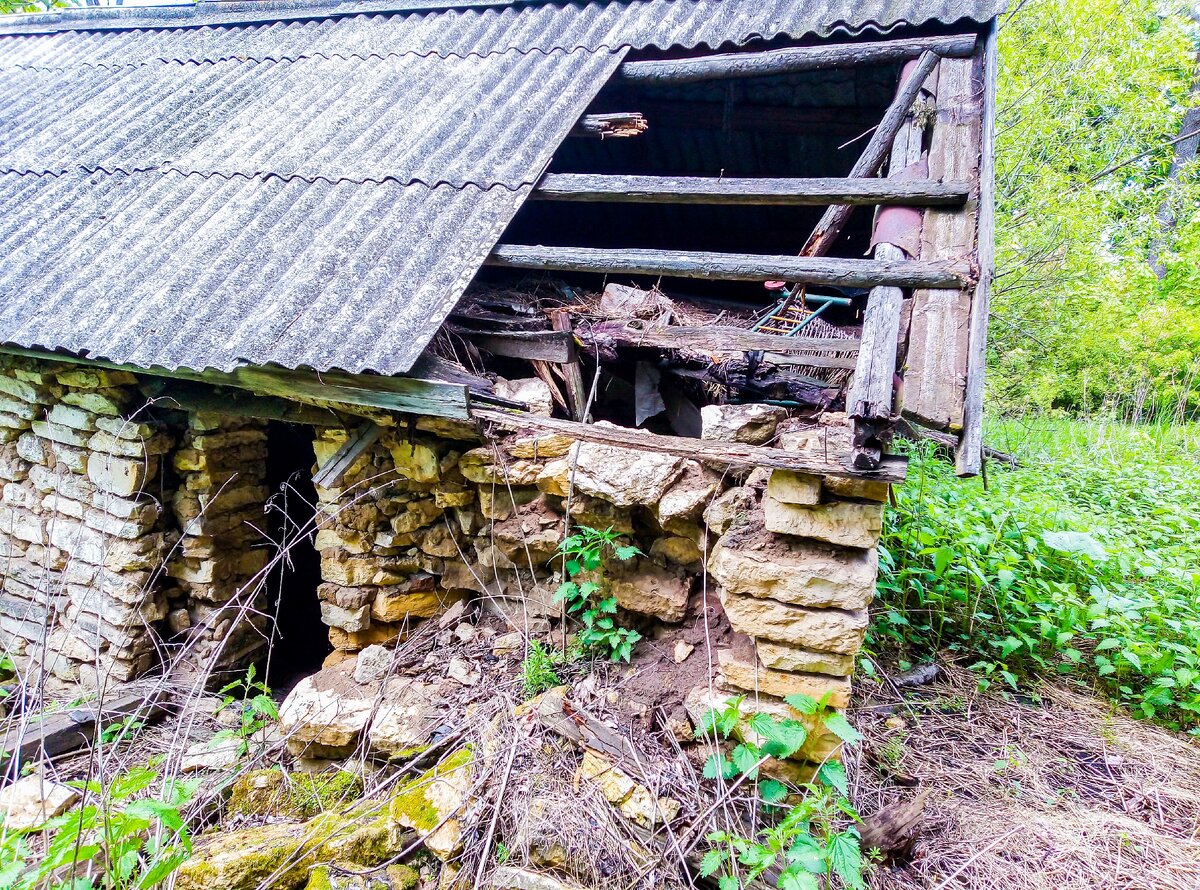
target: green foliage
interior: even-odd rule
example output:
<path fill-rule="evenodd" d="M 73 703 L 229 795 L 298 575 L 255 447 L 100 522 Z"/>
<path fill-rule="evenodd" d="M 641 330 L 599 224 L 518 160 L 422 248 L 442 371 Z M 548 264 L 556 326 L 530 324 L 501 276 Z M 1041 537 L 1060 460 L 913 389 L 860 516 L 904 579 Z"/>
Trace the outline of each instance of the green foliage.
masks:
<path fill-rule="evenodd" d="M 848 784 L 842 763 L 828 761 L 817 772 L 819 783 L 804 784 L 799 800 L 783 810 L 782 816 L 769 822 L 750 839 L 724 830 L 706 836 L 711 846 L 702 859 L 700 872 L 703 877 L 717 876 L 720 890 L 741 890 L 773 867 L 778 870 L 775 883 L 778 890 L 821 890 L 829 876 L 836 876 L 845 890 L 864 890 L 863 861 L 856 824 L 860 819 L 848 799 Z M 705 778 L 757 780 L 759 770 L 767 758 L 789 758 L 803 746 L 809 732 L 800 721 L 756 713 L 745 721 L 758 741 L 741 740 L 728 758 L 716 752 L 704 767 Z M 862 739 L 841 714 L 809 696 L 795 695 L 785 698 L 788 705 L 838 735 L 847 744 L 855 744 Z M 731 699 L 722 710 L 709 710 L 702 723 L 703 732 L 725 739 L 738 737 L 743 697 Z M 774 779 L 758 780 L 758 800 L 776 814 L 788 794 L 788 787 Z"/>
<path fill-rule="evenodd" d="M 74 4 L 61 0 L 0 0 L 0 15 L 18 13 L 32 13 L 49 11 L 53 9 L 66 8 Z"/>
<path fill-rule="evenodd" d="M 223 700 L 220 711 L 232 708 L 238 708 L 240 720 L 238 727 L 222 730 L 215 734 L 210 741 L 211 746 L 224 740 L 234 738 L 239 739 L 238 756 L 243 757 L 249 753 L 251 740 L 268 725 L 278 720 L 278 710 L 269 688 L 262 682 L 256 680 L 256 668 L 252 663 L 245 676 L 228 684 L 220 690 Z"/>
<path fill-rule="evenodd" d="M 1051 671 L 1093 680 L 1140 715 L 1194 731 L 1200 730 L 1200 564 L 1195 560 L 1200 533 L 1200 441 L 1194 428 L 1103 427 L 1062 423 L 1050 429 L 1051 437 L 1024 449 L 1025 469 L 990 471 L 989 485 L 955 479 L 952 468 L 923 449 L 913 453 L 908 479 L 887 516 L 881 547 L 880 610 L 872 630 L 873 645 L 895 641 L 918 657 L 942 650 L 957 654 L 980 672 L 983 686 L 995 682 L 1014 688 L 1025 673 Z M 1002 443 L 1019 428 L 1011 426 L 991 431 L 991 440 Z"/>
<path fill-rule="evenodd" d="M 1133 418 L 1169 409 L 1194 417 L 1200 406 L 1200 219 L 1192 210 L 1200 199 L 1200 178 L 1193 169 L 1174 179 L 1168 176 L 1184 112 L 1195 100 L 1191 93 L 1195 75 L 1195 24 L 1181 15 L 1165 15 L 1157 0 L 1030 0 L 1012 5 L 1000 31 L 997 144 L 997 286 L 992 305 L 996 321 L 991 330 L 989 387 L 992 406 L 1014 412 L 1054 408 L 1081 413 L 1108 405 Z M 1163 244 L 1157 215 L 1162 207 L 1172 209 L 1180 223 Z M 1160 282 L 1150 267 L 1152 254 L 1163 259 L 1167 276 Z"/>
<path fill-rule="evenodd" d="M 108 725 L 101 731 L 101 741 L 108 745 L 117 744 L 130 738 L 144 727 L 144 723 L 136 719 L 135 715 L 128 715 L 118 723 Z"/>
<path fill-rule="evenodd" d="M 527 700 L 558 686 L 563 683 L 554 668 L 564 662 L 564 656 L 553 648 L 548 649 L 537 641 L 531 641 L 528 652 L 522 664 L 523 686 L 524 694 Z"/>
<path fill-rule="evenodd" d="M 555 601 L 564 603 L 568 613 L 576 615 L 583 624 L 583 629 L 579 636 L 581 644 L 588 649 L 598 649 L 614 660 L 630 661 L 633 646 L 642 636 L 635 630 L 621 627 L 616 624 L 617 600 L 607 594 L 604 581 L 603 564 L 605 557 L 610 555 L 623 562 L 642 553 L 637 547 L 619 544 L 620 536 L 610 528 L 603 531 L 583 526 L 559 543 L 558 552 L 563 561 L 565 580 L 556 590 Z"/>
<path fill-rule="evenodd" d="M 145 793 L 161 779 L 157 770 L 149 766 L 132 769 L 103 784 L 96 781 L 70 783 L 84 792 L 83 804 L 35 829 L 47 833 L 48 841 L 40 857 L 34 857 L 27 839 L 33 831 L 5 831 L 0 837 L 0 887 L 22 890 L 47 887 L 56 890 L 148 890 L 163 883 L 191 853 L 191 837 L 179 810 L 195 793 L 200 780 L 164 782 L 160 795 Z"/>

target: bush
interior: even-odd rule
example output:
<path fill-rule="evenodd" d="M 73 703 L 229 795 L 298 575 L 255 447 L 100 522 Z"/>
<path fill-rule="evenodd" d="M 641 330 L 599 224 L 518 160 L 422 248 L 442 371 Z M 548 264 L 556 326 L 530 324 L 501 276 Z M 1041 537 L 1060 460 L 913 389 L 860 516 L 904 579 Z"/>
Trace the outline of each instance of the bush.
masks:
<path fill-rule="evenodd" d="M 1050 429 L 1051 436 L 1027 450 L 1023 469 L 992 470 L 988 485 L 955 479 L 952 467 L 925 449 L 914 450 L 908 478 L 887 517 L 881 549 L 880 609 L 871 633 L 875 646 L 892 640 L 919 657 L 941 650 L 957 654 L 981 672 L 981 682 L 1017 686 L 1020 676 L 1044 670 L 1091 679 L 1139 714 L 1200 733 L 1200 478 L 1195 429 L 1118 427 L 1062 423 Z"/>

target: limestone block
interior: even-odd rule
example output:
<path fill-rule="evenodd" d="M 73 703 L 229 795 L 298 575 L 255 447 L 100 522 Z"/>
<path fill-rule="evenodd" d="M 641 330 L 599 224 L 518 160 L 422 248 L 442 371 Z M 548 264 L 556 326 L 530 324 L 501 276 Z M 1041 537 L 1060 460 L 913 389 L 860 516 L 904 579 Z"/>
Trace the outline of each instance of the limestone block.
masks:
<path fill-rule="evenodd" d="M 378 588 L 368 587 L 344 587 L 326 582 L 319 585 L 317 589 L 318 598 L 323 602 L 329 602 L 345 609 L 356 609 L 370 604 Z"/>
<path fill-rule="evenodd" d="M 577 778 L 596 784 L 605 798 L 625 816 L 644 828 L 651 828 L 674 820 L 682 808 L 678 802 L 670 798 L 656 798 L 647 787 L 634 781 L 609 758 L 585 747 Z"/>
<path fill-rule="evenodd" d="M 753 489 L 746 487 L 736 487 L 726 491 L 714 499 L 704 511 L 703 518 L 709 529 L 717 534 L 724 534 L 730 526 L 750 512 L 757 504 L 756 495 Z"/>
<path fill-rule="evenodd" d="M 852 655 L 860 648 L 868 622 L 867 610 L 847 611 L 835 609 L 812 609 L 782 603 L 775 600 L 735 594 L 722 590 L 719 595 L 734 631 L 754 637 L 817 650 Z"/>
<path fill-rule="evenodd" d="M 128 539 L 134 539 L 151 531 L 157 519 L 157 512 L 152 510 L 145 511 L 131 519 L 123 519 L 97 509 L 93 508 L 87 511 L 83 518 L 86 525 L 97 530 L 113 536 Z"/>
<path fill-rule="evenodd" d="M 676 522 L 692 522 L 698 519 L 720 490 L 721 486 L 721 476 L 695 461 L 687 460 L 678 479 L 662 496 L 658 502 L 657 511 L 659 522 L 665 529 Z"/>
<path fill-rule="evenodd" d="M 0 501 L 6 506 L 40 512 L 41 500 L 40 494 L 32 486 L 16 482 L 9 482 L 0 486 Z"/>
<path fill-rule="evenodd" d="M 95 428 L 117 438 L 124 440 L 151 440 L 155 434 L 155 428 L 149 424 L 122 417 L 104 415 L 94 417 L 94 424 Z"/>
<path fill-rule="evenodd" d="M 234 429 L 191 436 L 191 443 L 193 447 L 202 451 L 211 452 L 228 449 L 243 449 L 247 446 L 252 446 L 267 442 L 267 431 L 260 427 L 245 427 L 238 429 Z"/>
<path fill-rule="evenodd" d="M 781 503 L 795 505 L 815 505 L 820 503 L 822 486 L 820 477 L 786 470 L 774 469 L 770 474 L 767 486 L 767 495 Z"/>
<path fill-rule="evenodd" d="M 459 458 L 458 468 L 467 481 L 479 484 L 512 485 L 534 485 L 542 469 L 542 465 L 539 461 L 515 459 L 505 461 L 501 453 L 501 463 L 496 463 L 497 454 L 490 448 L 484 447 L 468 451 Z"/>
<path fill-rule="evenodd" d="M 435 487 L 433 493 L 435 506 L 442 508 L 471 506 L 475 501 L 476 493 L 474 489 L 467 486 L 448 482 L 443 482 Z"/>
<path fill-rule="evenodd" d="M 735 527 L 716 542 L 710 555 L 708 568 L 714 579 L 731 593 L 774 599 L 790 604 L 809 607 L 828 607 L 852 610 L 864 609 L 874 598 L 877 570 L 877 556 L 874 550 L 845 550 L 818 543 L 777 536 L 764 531 L 761 526 L 747 523 Z"/>
<path fill-rule="evenodd" d="M 821 417 L 817 425 L 797 419 L 790 419 L 781 423 L 778 429 L 777 447 L 798 453 L 807 452 L 817 454 L 825 454 L 848 451 L 851 447 L 852 437 L 852 426 L 845 414 L 827 413 Z"/>
<path fill-rule="evenodd" d="M 435 500 L 431 498 L 421 498 L 421 499 L 406 501 L 403 511 L 392 517 L 390 523 L 393 531 L 399 534 L 411 533 L 431 525 L 443 515 L 444 509 L 438 506 Z"/>
<path fill-rule="evenodd" d="M 56 461 L 55 469 L 65 469 L 71 473 L 82 476 L 86 474 L 87 464 L 91 457 L 91 453 L 87 450 L 50 441 L 49 447 Z"/>
<path fill-rule="evenodd" d="M 372 645 L 392 646 L 403 639 L 409 628 L 404 624 L 374 623 L 364 631 L 350 632 L 344 631 L 339 628 L 330 628 L 329 637 L 331 645 L 336 649 L 346 651 L 357 651 Z"/>
<path fill-rule="evenodd" d="M 165 434 L 156 435 L 146 439 L 131 439 L 121 438 L 108 432 L 101 430 L 93 434 L 87 442 L 88 447 L 94 451 L 117 456 L 137 459 L 147 455 L 159 455 L 170 451 L 173 443 L 171 437 Z"/>
<path fill-rule="evenodd" d="M 31 425 L 31 422 L 9 413 L 0 412 L 0 428 L 9 431 L 10 437 L 15 434 L 18 438 L 21 431 L 28 429 Z M 15 441 L 15 439 L 10 439 L 10 441 Z"/>
<path fill-rule="evenodd" d="M 16 451 L 16 442 L 11 442 L 0 447 L 0 480 L 9 481 L 22 481 L 26 479 L 31 468 L 29 464 L 19 457 Z"/>
<path fill-rule="evenodd" d="M 78 519 L 82 519 L 88 508 L 84 503 L 55 494 L 51 494 L 44 497 L 41 503 L 43 510 L 48 513 Z"/>
<path fill-rule="evenodd" d="M 559 433 L 547 432 L 538 434 L 522 433 L 514 435 L 503 442 L 504 450 L 514 458 L 522 459 L 543 460 L 561 457 L 568 453 L 575 440 Z"/>
<path fill-rule="evenodd" d="M 854 656 L 828 652 L 822 652 L 804 648 L 762 640 L 757 640 L 755 646 L 759 660 L 768 667 L 785 671 L 799 671 L 826 674 L 837 676 L 850 676 L 854 670 Z"/>
<path fill-rule="evenodd" d="M 346 556 L 345 558 L 331 559 L 323 558 L 321 564 L 321 573 L 323 580 L 347 587 L 356 587 L 366 585 L 401 585 L 418 567 L 415 561 L 367 556 Z"/>
<path fill-rule="evenodd" d="M 119 497 L 130 497 L 140 492 L 145 484 L 153 478 L 157 467 L 156 462 L 143 460 L 133 460 L 110 455 L 96 455 L 89 461 L 87 476 L 96 487 Z"/>
<path fill-rule="evenodd" d="M 33 464 L 48 465 L 51 461 L 50 454 L 47 449 L 44 441 L 31 432 L 25 432 L 16 440 L 16 452 L 23 459 Z"/>
<path fill-rule="evenodd" d="M 89 500 L 91 506 L 112 516 L 145 524 L 152 524 L 161 513 L 162 507 L 158 501 L 150 497 L 122 498 L 106 492 L 93 492 Z"/>
<path fill-rule="evenodd" d="M 434 556 L 448 558 L 459 558 L 463 556 L 463 551 L 457 537 L 448 524 L 442 523 L 431 527 L 424 532 L 418 545 L 421 552 Z"/>
<path fill-rule="evenodd" d="M 545 464 L 537 476 L 536 483 L 539 490 L 547 494 L 559 497 L 567 497 L 570 488 L 571 466 L 571 461 L 566 459 L 556 459 Z"/>
<path fill-rule="evenodd" d="M 359 686 L 353 680 L 349 669 L 340 667 L 321 671 L 300 681 L 279 707 L 279 725 L 290 751 L 299 756 L 318 757 L 345 757 L 354 752 L 369 722 L 375 706 L 375 690 Z"/>
<path fill-rule="evenodd" d="M 133 540 L 115 539 L 75 521 L 62 519 L 49 524 L 49 541 L 75 558 L 95 565 L 117 570 L 153 568 L 159 559 L 162 541 L 160 535 L 149 535 Z"/>
<path fill-rule="evenodd" d="M 62 785 L 36 774 L 24 777 L 0 790 L 0 809 L 3 813 L 3 828 L 8 831 L 22 831 L 36 827 L 63 813 L 79 800 L 80 793 L 70 786 Z"/>
<path fill-rule="evenodd" d="M 318 531 L 314 540 L 314 545 L 317 550 L 323 550 L 333 548 L 341 549 L 354 554 L 367 554 L 372 550 L 371 543 L 366 538 L 364 534 L 353 529 L 339 528 L 324 528 Z"/>
<path fill-rule="evenodd" d="M 55 389 L 4 375 L 0 375 L 0 393 L 26 403 L 45 405 L 52 404 L 55 400 Z"/>
<path fill-rule="evenodd" d="M 405 759 L 413 757 L 427 747 L 433 734 L 444 718 L 444 697 L 439 693 L 438 684 L 423 682 L 404 677 L 391 677 L 381 696 L 381 704 L 368 730 L 368 742 L 372 751 L 389 758 Z M 390 668 L 393 653 L 381 647 L 370 647 L 359 654 L 359 666 L 368 652 L 378 648 L 386 658 L 382 671 L 376 678 L 384 676 Z"/>
<path fill-rule="evenodd" d="M 82 389 L 105 389 L 113 387 L 136 384 L 138 379 L 130 372 L 119 370 L 84 367 L 77 367 L 56 373 L 56 379 L 60 385 Z"/>
<path fill-rule="evenodd" d="M 10 506 L 0 506 L 0 532 L 27 543 L 44 545 L 48 543 L 47 528 L 47 523 L 44 517 L 37 516 L 27 510 Z"/>
<path fill-rule="evenodd" d="M 31 426 L 35 434 L 51 441 L 86 449 L 90 437 L 87 433 L 76 430 L 70 427 L 44 421 L 33 421 Z"/>
<path fill-rule="evenodd" d="M 747 659 L 746 653 L 728 649 L 722 649 L 717 652 L 721 679 L 725 686 L 751 693 L 763 693 L 780 698 L 798 694 L 808 696 L 818 701 L 824 701 L 831 707 L 846 708 L 850 701 L 851 685 L 848 678 L 817 674 L 787 672 L 768 668 L 755 657 L 752 648 Z"/>
<path fill-rule="evenodd" d="M 627 507 L 639 504 L 656 505 L 684 471 L 685 460 L 679 457 L 593 443 L 580 442 L 573 446 L 572 455 L 575 462 L 575 485 L 579 491 L 618 506 Z"/>
<path fill-rule="evenodd" d="M 681 621 L 685 614 L 691 587 L 691 579 L 686 574 L 659 566 L 646 560 L 639 560 L 634 570 L 623 565 L 620 576 L 614 575 L 610 581 L 610 594 L 616 597 L 620 607 L 628 610 L 655 617 L 664 622 L 673 623 Z"/>
<path fill-rule="evenodd" d="M 774 438 L 779 422 L 788 415 L 782 407 L 757 404 L 741 405 L 707 405 L 701 408 L 702 438 L 758 445 L 764 444 Z"/>
<path fill-rule="evenodd" d="M 66 404 L 60 403 L 50 408 L 47 419 L 51 423 L 66 427 L 83 432 L 90 432 L 96 430 L 96 415 L 84 409 Z"/>
<path fill-rule="evenodd" d="M 332 602 L 320 601 L 320 608 L 321 620 L 326 625 L 339 628 L 348 632 L 355 632 L 364 630 L 370 626 L 371 620 L 370 607 L 366 605 L 357 608 L 349 609 L 341 607 Z"/>
<path fill-rule="evenodd" d="M 549 386 L 538 377 L 509 380 L 498 380 L 494 386 L 495 395 L 501 398 L 528 404 L 530 413 L 548 417 L 552 415 L 553 400 Z"/>
<path fill-rule="evenodd" d="M 372 619 L 386 623 L 400 622 L 408 618 L 431 618 L 439 614 L 455 602 L 462 598 L 461 592 L 455 592 L 434 590 L 425 592 L 393 593 L 391 588 L 383 588 L 377 593 L 371 608 Z"/>
<path fill-rule="evenodd" d="M 519 506 L 529 503 L 542 494 L 537 488 L 517 487 L 512 488 L 499 485 L 485 485 L 479 488 L 480 504 L 480 512 L 485 518 L 497 521 L 502 521 L 509 518 Z"/>
<path fill-rule="evenodd" d="M 67 498 L 87 503 L 96 491 L 95 485 L 86 478 L 65 471 L 51 470 L 34 464 L 29 470 L 29 482 L 39 491 L 46 493 L 57 493 Z"/>
<path fill-rule="evenodd" d="M 440 461 L 436 449 L 430 445 L 419 441 L 412 442 L 387 439 L 386 447 L 391 456 L 397 473 L 406 478 L 420 482 L 437 482 L 440 477 Z"/>
<path fill-rule="evenodd" d="M 823 484 L 824 491 L 828 494 L 841 498 L 887 502 L 890 488 L 888 483 L 870 479 L 834 477 L 824 477 Z"/>
<path fill-rule="evenodd" d="M 767 495 L 763 501 L 765 527 L 772 532 L 823 541 L 843 546 L 867 549 L 876 547 L 882 530 L 883 505 L 836 502 L 810 507 L 782 503 Z"/>
<path fill-rule="evenodd" d="M 0 395 L 0 412 L 20 420 L 30 421 L 39 417 L 39 406 L 4 395 Z"/>
<path fill-rule="evenodd" d="M 656 539 L 651 547 L 650 556 L 681 566 L 697 566 L 703 561 L 703 553 L 695 541 L 689 538 L 680 536 L 670 536 Z"/>
<path fill-rule="evenodd" d="M 116 416 L 121 414 L 131 398 L 127 391 L 115 388 L 79 391 L 68 391 L 62 397 L 62 403 L 81 408 L 94 414 L 108 416 Z"/>

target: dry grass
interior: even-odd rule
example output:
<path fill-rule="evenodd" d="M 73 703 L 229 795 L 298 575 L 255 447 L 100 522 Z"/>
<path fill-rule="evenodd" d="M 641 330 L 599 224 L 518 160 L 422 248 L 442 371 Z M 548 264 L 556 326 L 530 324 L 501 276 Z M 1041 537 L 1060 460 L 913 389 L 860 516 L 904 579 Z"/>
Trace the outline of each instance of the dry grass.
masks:
<path fill-rule="evenodd" d="M 954 888 L 985 890 L 1194 890 L 1200 886 L 1200 749 L 1192 742 L 1114 711 L 1104 700 L 1053 684 L 1045 684 L 1034 701 L 978 693 L 971 673 L 952 668 L 936 683 L 905 695 L 878 683 L 859 705 L 856 722 L 868 739 L 854 766 L 854 798 L 866 816 L 893 802 L 912 798 L 919 791 L 897 784 L 915 778 L 928 793 L 924 822 L 906 863 L 880 866 L 871 878 L 876 890 L 948 890 Z"/>

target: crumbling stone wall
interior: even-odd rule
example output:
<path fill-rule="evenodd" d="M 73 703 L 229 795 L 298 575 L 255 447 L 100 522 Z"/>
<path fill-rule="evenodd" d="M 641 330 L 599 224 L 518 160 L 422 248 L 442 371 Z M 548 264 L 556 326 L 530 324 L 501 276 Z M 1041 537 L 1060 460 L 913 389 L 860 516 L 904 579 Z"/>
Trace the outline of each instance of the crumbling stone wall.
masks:
<path fill-rule="evenodd" d="M 35 688 L 55 691 L 128 681 L 156 663 L 157 636 L 152 627 L 166 614 L 165 600 L 152 581 L 166 550 L 160 498 L 150 493 L 160 474 L 162 458 L 173 446 L 170 434 L 140 422 L 134 412 L 144 401 L 133 388 L 135 377 L 123 372 L 9 360 L 0 366 L 0 574 L 0 641 Z"/>
<path fill-rule="evenodd" d="M 840 708 L 848 704 L 855 655 L 861 645 L 876 578 L 876 551 L 888 485 L 861 479 L 822 478 L 783 471 L 718 472 L 694 460 L 573 440 L 556 434 L 517 433 L 481 443 L 465 425 L 454 439 L 405 428 L 389 429 L 354 465 L 336 489 L 321 490 L 322 613 L 336 651 L 327 663 L 338 663 L 372 643 L 389 643 L 459 599 L 477 597 L 516 626 L 544 632 L 561 613 L 551 594 L 561 579 L 553 556 L 568 524 L 614 529 L 632 539 L 646 555 L 626 563 L 612 562 L 606 569 L 611 591 L 624 611 L 670 624 L 684 620 L 697 585 L 708 583 L 737 635 L 733 645 L 717 653 L 717 686 L 696 688 L 688 704 L 695 717 L 737 695 L 746 695 L 743 709 L 796 717 L 782 698 L 801 692 Z M 783 411 L 762 405 L 705 409 L 705 435 L 816 453 L 848 445 L 850 426 L 841 415 L 828 415 L 819 426 L 791 421 Z M 316 439 L 317 462 L 322 467 L 348 438 L 346 430 L 325 430 Z M 819 761 L 839 748 L 831 733 L 815 733 L 797 757 Z"/>

